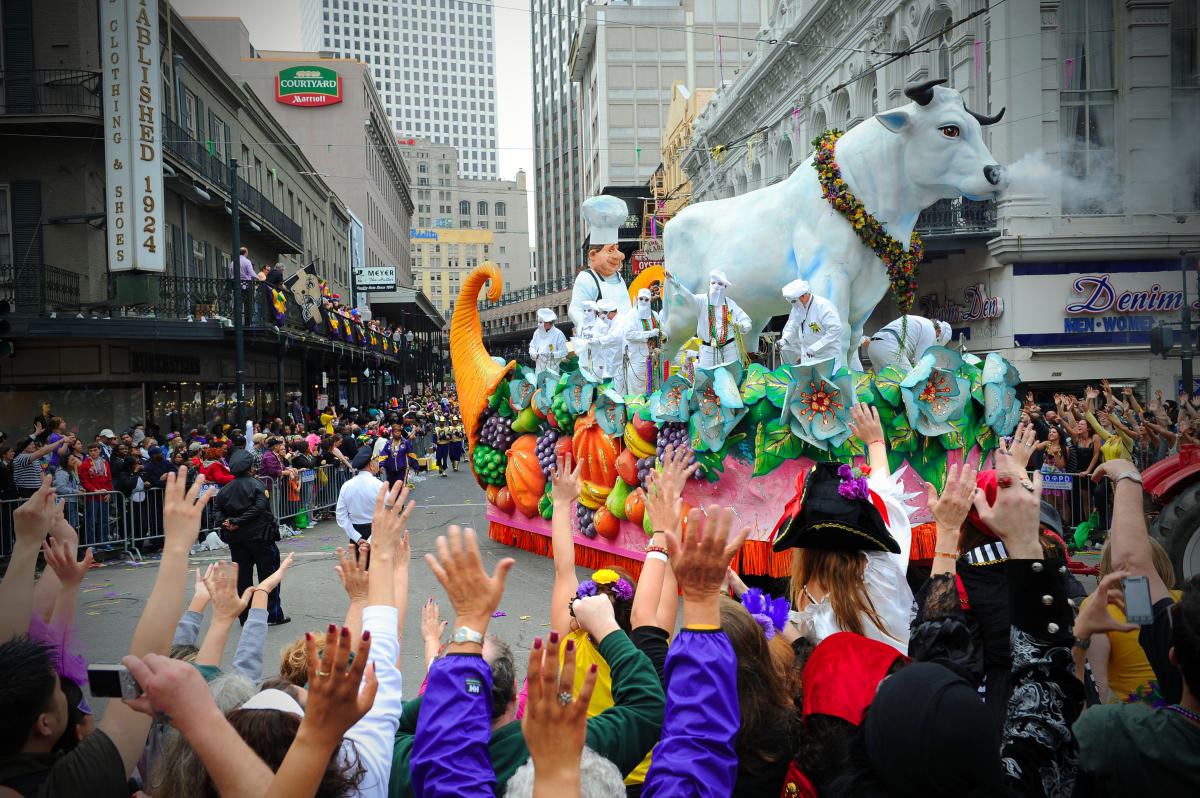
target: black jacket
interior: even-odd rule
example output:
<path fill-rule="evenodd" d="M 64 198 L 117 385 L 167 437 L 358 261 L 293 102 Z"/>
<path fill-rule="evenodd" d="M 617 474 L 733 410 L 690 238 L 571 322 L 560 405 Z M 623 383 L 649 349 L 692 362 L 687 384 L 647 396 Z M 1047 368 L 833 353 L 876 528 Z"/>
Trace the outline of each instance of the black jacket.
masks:
<path fill-rule="evenodd" d="M 233 530 L 223 530 L 220 537 L 228 543 L 243 542 L 269 538 L 272 518 L 267 492 L 262 483 L 250 473 L 252 456 L 242 448 L 234 452 L 230 458 L 230 470 L 238 475 L 233 481 L 221 487 L 213 502 L 220 522 L 230 521 L 238 527 Z"/>

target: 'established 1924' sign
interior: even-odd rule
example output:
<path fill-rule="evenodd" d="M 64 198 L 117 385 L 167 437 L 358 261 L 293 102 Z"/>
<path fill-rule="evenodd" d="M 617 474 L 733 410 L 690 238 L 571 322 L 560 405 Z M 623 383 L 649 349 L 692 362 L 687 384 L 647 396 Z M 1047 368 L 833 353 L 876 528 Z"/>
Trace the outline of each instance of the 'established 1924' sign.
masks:
<path fill-rule="evenodd" d="M 392 265 L 383 267 L 363 267 L 355 270 L 354 276 L 357 290 L 362 291 L 390 291 L 396 288 L 396 269 Z"/>

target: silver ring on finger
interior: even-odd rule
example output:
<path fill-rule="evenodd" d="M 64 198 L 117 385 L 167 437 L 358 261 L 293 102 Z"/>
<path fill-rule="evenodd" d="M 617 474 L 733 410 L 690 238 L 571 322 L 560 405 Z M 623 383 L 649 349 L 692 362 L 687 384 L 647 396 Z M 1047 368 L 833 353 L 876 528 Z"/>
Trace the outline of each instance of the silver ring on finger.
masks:
<path fill-rule="evenodd" d="M 1020 482 L 1021 486 L 1031 493 L 1035 492 L 1035 488 L 1034 484 L 1031 480 L 1027 479 L 1021 479 Z"/>
<path fill-rule="evenodd" d="M 570 691 L 563 691 L 558 694 L 557 699 L 560 705 L 565 706 L 569 705 L 574 697 Z"/>
<path fill-rule="evenodd" d="M 393 509 L 395 506 L 395 504 L 390 504 L 385 502 L 383 506 L 385 510 L 386 509 Z"/>

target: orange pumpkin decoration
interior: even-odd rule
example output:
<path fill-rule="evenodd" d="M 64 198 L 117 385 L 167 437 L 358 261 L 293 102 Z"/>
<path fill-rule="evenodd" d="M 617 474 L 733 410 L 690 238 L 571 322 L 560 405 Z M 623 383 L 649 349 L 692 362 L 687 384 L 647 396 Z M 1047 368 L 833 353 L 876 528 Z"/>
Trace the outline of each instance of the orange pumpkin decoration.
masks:
<path fill-rule="evenodd" d="M 596 533 L 608 540 L 614 540 L 618 535 L 620 528 L 620 520 L 605 507 L 601 507 L 595 511 L 593 522 Z"/>
<path fill-rule="evenodd" d="M 546 478 L 539 465 L 536 450 L 538 436 L 530 433 L 518 437 L 506 454 L 507 462 L 505 480 L 512 499 L 518 509 L 527 517 L 539 516 L 538 504 L 545 490 Z"/>
<path fill-rule="evenodd" d="M 632 450 L 627 448 L 619 456 L 617 460 L 617 470 L 620 477 L 624 482 L 632 486 L 639 485 L 637 459 Z"/>
<path fill-rule="evenodd" d="M 612 487 L 617 479 L 617 460 L 621 450 L 621 445 L 618 440 L 604 432 L 595 417 L 594 409 L 584 416 L 579 417 L 575 423 L 572 446 L 574 461 L 582 464 L 580 478 L 597 486 Z"/>
<path fill-rule="evenodd" d="M 507 513 L 512 513 L 515 508 L 515 503 L 512 497 L 510 489 L 507 485 L 499 489 L 496 497 L 495 504 L 498 508 Z"/>
<path fill-rule="evenodd" d="M 556 462 L 566 454 L 573 451 L 573 440 L 571 436 L 562 436 L 557 439 L 555 446 L 555 456 Z"/>
<path fill-rule="evenodd" d="M 499 488 L 498 486 L 489 484 L 486 488 L 485 493 L 487 503 L 496 504 L 498 495 Z"/>
<path fill-rule="evenodd" d="M 625 504 L 625 509 L 626 515 L 629 521 L 639 526 L 643 524 L 645 512 L 645 491 L 641 488 L 637 488 L 628 495 Z"/>

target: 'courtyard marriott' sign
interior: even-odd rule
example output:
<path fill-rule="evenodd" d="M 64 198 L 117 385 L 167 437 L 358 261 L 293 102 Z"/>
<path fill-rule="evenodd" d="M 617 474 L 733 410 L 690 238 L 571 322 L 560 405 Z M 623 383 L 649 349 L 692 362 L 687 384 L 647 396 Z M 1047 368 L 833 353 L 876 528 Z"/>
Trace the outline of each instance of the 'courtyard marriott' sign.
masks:
<path fill-rule="evenodd" d="M 298 66 L 285 69 L 278 73 L 276 80 L 276 98 L 278 102 L 295 106 L 316 106 L 336 104 L 342 101 L 342 89 L 341 78 L 334 70 L 316 66 Z"/>

